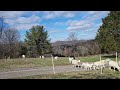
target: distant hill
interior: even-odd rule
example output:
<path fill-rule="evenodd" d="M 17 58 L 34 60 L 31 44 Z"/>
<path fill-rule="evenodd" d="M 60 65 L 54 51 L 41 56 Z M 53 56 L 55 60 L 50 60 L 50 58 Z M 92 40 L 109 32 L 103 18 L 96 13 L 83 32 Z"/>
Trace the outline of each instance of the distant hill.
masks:
<path fill-rule="evenodd" d="M 91 55 L 95 55 L 100 53 L 100 49 L 98 45 L 95 40 L 77 40 L 73 41 L 57 41 L 53 43 L 52 44 L 53 49 L 53 53 L 58 56 L 84 56 Z"/>
<path fill-rule="evenodd" d="M 80 43 L 92 41 L 94 40 L 77 40 L 75 41 L 57 41 L 53 43 L 52 42 L 52 46 L 56 46 L 57 44 L 57 46 L 62 45 L 67 45 L 71 46 L 71 45 Z"/>

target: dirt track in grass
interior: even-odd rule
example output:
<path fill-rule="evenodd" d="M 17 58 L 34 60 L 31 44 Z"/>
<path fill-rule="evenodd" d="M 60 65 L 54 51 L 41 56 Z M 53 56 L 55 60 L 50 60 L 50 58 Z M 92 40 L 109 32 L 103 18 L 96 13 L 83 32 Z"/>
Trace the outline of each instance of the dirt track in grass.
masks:
<path fill-rule="evenodd" d="M 49 67 L 43 67 L 37 68 L 39 67 L 35 68 L 26 68 L 16 69 L 8 71 L 0 71 L 0 79 L 7 79 L 21 77 L 34 75 L 49 74 L 53 74 L 53 69 L 50 65 Z M 55 66 L 55 73 L 66 72 L 76 71 L 80 71 L 83 69 L 77 68 L 73 68 L 73 66 L 71 65 L 63 65 L 61 66 Z"/>

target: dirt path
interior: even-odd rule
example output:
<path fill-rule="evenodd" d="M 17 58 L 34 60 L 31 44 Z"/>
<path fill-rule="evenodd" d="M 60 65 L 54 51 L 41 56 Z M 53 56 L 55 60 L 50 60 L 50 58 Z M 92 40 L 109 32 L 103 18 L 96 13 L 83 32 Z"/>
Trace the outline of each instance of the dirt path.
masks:
<path fill-rule="evenodd" d="M 7 79 L 19 77 L 28 76 L 34 75 L 49 74 L 53 74 L 53 70 L 52 67 L 41 67 L 39 68 L 31 68 L 23 69 L 19 69 L 8 71 L 0 71 L 0 79 Z M 74 68 L 73 69 L 72 65 L 65 65 L 63 66 L 55 66 L 55 72 L 57 73 L 64 72 L 79 71 L 82 69 Z"/>

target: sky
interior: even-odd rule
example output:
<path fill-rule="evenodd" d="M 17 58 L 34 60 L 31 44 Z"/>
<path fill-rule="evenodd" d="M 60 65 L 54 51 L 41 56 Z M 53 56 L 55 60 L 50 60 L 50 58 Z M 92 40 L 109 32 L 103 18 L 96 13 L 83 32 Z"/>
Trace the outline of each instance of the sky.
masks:
<path fill-rule="evenodd" d="M 74 32 L 79 40 L 87 40 L 94 39 L 99 28 L 102 24 L 102 18 L 104 18 L 108 15 L 109 11 L 0 11 L 0 16 L 3 16 L 5 18 L 5 22 L 12 28 L 16 28 L 19 31 L 20 35 L 20 40 L 24 41 L 25 37 L 26 31 L 30 31 L 28 30 L 34 25 L 41 25 L 45 27 L 45 31 L 46 29 L 48 32 L 49 39 L 51 39 L 51 42 L 60 41 L 68 40 L 67 39 L 68 37 L 71 32 Z"/>

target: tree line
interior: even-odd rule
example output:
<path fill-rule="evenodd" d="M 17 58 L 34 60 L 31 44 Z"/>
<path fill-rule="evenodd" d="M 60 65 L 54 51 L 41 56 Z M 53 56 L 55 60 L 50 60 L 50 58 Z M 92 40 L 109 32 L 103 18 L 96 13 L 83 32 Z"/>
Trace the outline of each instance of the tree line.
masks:
<path fill-rule="evenodd" d="M 56 55 L 61 56 L 67 56 L 65 57 L 72 56 L 79 57 L 80 56 L 84 56 L 93 55 L 100 54 L 101 51 L 100 50 L 98 43 L 94 40 L 86 40 L 80 41 L 82 40 L 76 40 L 75 43 L 72 44 L 72 41 L 58 41 L 53 44 L 53 50 Z"/>
<path fill-rule="evenodd" d="M 28 57 L 39 57 L 39 56 L 47 53 L 51 53 L 52 51 L 52 47 L 50 41 L 50 39 L 48 39 L 48 33 L 43 26 L 38 25 L 36 26 L 32 26 L 32 28 L 28 31 L 26 31 L 26 33 L 25 37 L 26 37 L 24 41 L 20 41 L 20 35 L 17 29 L 8 27 L 5 27 L 5 25 L 8 25 L 4 22 L 4 18 L 0 17 L 0 58 L 20 58 L 23 54 L 27 56 Z"/>

